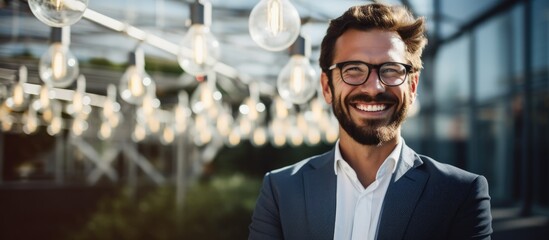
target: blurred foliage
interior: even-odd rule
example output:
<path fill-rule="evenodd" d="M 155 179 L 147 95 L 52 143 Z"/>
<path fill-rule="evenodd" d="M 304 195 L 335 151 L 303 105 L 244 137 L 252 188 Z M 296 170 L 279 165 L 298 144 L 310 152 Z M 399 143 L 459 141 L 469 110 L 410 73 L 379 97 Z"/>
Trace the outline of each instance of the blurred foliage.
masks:
<path fill-rule="evenodd" d="M 87 62 L 83 62 L 79 63 L 83 66 L 96 67 L 103 67 L 109 69 L 117 70 L 121 71 L 125 69 L 125 65 L 123 64 L 118 64 L 111 61 L 105 58 L 90 58 Z"/>
<path fill-rule="evenodd" d="M 214 174 L 229 174 L 232 172 L 238 172 L 258 178 L 262 178 L 266 172 L 295 163 L 306 158 L 323 153 L 334 147 L 330 144 L 320 144 L 313 146 L 304 146 L 295 147 L 287 145 L 283 147 L 275 147 L 269 144 L 259 147 L 253 145 L 248 141 L 243 141 L 236 147 L 226 147 L 221 149 L 212 163 L 212 166 Z"/>
<path fill-rule="evenodd" d="M 145 57 L 145 70 L 152 72 L 161 72 L 165 74 L 174 74 L 179 75 L 183 73 L 183 71 L 178 63 L 174 61 L 166 60 L 159 58 L 149 57 Z M 83 61 L 79 63 L 83 66 L 98 67 L 103 67 L 109 69 L 123 71 L 127 68 L 128 64 L 126 63 L 117 63 L 113 62 L 108 59 L 104 58 L 91 58 L 87 61 Z"/>
<path fill-rule="evenodd" d="M 178 62 L 174 61 L 166 60 L 158 58 L 149 57 L 145 57 L 145 70 L 148 71 L 154 71 L 161 72 L 165 74 L 171 73 L 172 74 L 180 75 L 184 72 L 183 71 Z"/>
<path fill-rule="evenodd" d="M 142 196 L 132 197 L 128 189 L 122 189 L 117 197 L 103 199 L 100 203 L 98 209 L 91 217 L 85 226 L 68 234 L 67 239 L 79 240 L 98 239 L 106 240 L 113 239 L 120 240 L 161 239 L 246 239 L 253 209 L 258 193 L 260 185 L 260 180 L 247 177 L 240 174 L 234 174 L 198 180 L 189 186 L 181 212 L 178 212 L 175 201 L 176 197 L 174 186 L 167 186 L 159 187 L 142 194 Z"/>

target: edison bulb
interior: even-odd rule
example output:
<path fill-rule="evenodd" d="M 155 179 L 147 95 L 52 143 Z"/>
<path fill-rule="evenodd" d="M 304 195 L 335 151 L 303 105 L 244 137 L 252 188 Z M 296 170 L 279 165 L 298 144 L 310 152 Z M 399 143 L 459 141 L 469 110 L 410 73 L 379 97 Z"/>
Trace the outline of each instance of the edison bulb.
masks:
<path fill-rule="evenodd" d="M 57 42 L 52 44 L 46 52 L 42 56 L 39 62 L 39 71 L 40 77 L 45 83 L 55 87 L 63 88 L 72 84 L 79 73 L 79 66 L 78 61 L 68 48 L 68 46 L 59 42 Z"/>
<path fill-rule="evenodd" d="M 301 104 L 305 103 L 312 98 L 316 91 L 316 84 L 317 84 L 315 71 L 311 66 L 308 58 L 302 55 L 293 55 L 290 60 L 280 73 L 277 80 L 277 86 L 278 92 L 282 98 L 295 104 Z"/>
<path fill-rule="evenodd" d="M 129 53 L 128 58 L 128 66 L 122 77 L 121 77 L 118 89 L 120 93 L 121 98 L 125 101 L 131 104 L 141 105 L 143 99 L 147 92 L 149 87 L 153 87 L 154 83 L 150 76 L 146 73 L 145 68 L 145 59 L 143 50 L 139 47 L 134 51 Z"/>
<path fill-rule="evenodd" d="M 28 72 L 26 66 L 21 66 L 19 70 L 19 78 L 17 83 L 12 87 L 10 96 L 6 99 L 6 104 L 11 110 L 16 111 L 20 111 L 24 110 L 29 100 L 29 96 L 28 95 L 25 91 L 24 89 L 24 85 L 27 81 Z"/>
<path fill-rule="evenodd" d="M 146 94 L 148 87 L 153 85 L 154 83 L 148 74 L 142 69 L 140 69 L 134 65 L 130 65 L 127 69 L 120 81 L 119 88 L 121 98 L 127 102 L 133 104 L 141 104 Z"/>
<path fill-rule="evenodd" d="M 173 128 L 169 126 L 165 126 L 163 130 L 162 134 L 160 138 L 161 143 L 165 145 L 172 144 L 175 139 L 175 135 L 174 130 Z"/>
<path fill-rule="evenodd" d="M 56 27 L 60 27 L 72 25 L 81 19 L 84 13 L 88 6 L 88 0 L 29 0 L 28 3 L 30 8 L 32 12 L 38 20 L 49 26 Z"/>
<path fill-rule="evenodd" d="M 249 19 L 249 31 L 252 38 L 260 47 L 270 51 L 279 51 L 288 48 L 297 38 L 299 34 L 301 22 L 298 12 L 295 7 L 291 4 L 289 0 L 261 0 L 252 10 Z"/>
<path fill-rule="evenodd" d="M 267 142 L 268 138 L 266 129 L 263 127 L 259 127 L 255 129 L 252 134 L 251 141 L 254 146 L 259 147 L 265 145 Z"/>
<path fill-rule="evenodd" d="M 25 122 L 23 126 L 23 132 L 27 134 L 30 134 L 35 133 L 39 125 L 39 121 L 37 117 L 36 110 L 34 107 L 34 103 L 30 105 L 28 110 L 27 111 L 24 115 Z M 35 102 L 37 101 L 36 99 Z"/>
<path fill-rule="evenodd" d="M 211 32 L 208 26 L 200 24 L 196 24 L 191 26 L 181 42 L 181 50 L 178 55 L 178 61 L 182 69 L 189 74 L 196 76 L 202 76 L 206 75 L 208 71 L 212 70 L 220 56 L 220 47 L 218 41 Z"/>

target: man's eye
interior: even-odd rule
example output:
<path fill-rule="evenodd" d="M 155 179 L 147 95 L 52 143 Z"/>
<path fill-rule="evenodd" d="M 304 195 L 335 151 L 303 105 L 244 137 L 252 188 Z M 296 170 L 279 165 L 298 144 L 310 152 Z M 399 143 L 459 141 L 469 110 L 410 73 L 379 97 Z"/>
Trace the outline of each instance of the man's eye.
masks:
<path fill-rule="evenodd" d="M 399 69 L 391 68 L 384 68 L 383 70 L 382 68 L 382 73 L 395 73 L 400 72 Z"/>
<path fill-rule="evenodd" d="M 344 72 L 363 72 L 365 71 L 361 68 L 357 66 L 348 66 L 350 67 L 345 67 Z"/>

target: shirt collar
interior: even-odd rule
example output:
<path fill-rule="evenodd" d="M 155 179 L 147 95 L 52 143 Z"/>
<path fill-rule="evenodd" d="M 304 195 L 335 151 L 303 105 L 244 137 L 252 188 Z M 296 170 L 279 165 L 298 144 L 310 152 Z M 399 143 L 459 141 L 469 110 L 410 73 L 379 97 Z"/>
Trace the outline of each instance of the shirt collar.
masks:
<path fill-rule="evenodd" d="M 399 161 L 404 140 L 399 136 L 399 140 L 397 145 L 394 149 L 384 161 L 378 170 L 376 176 L 376 180 L 385 174 L 390 172 L 391 174 L 395 172 L 398 161 Z M 341 154 L 340 147 L 340 143 L 339 139 L 336 143 L 335 151 L 334 155 L 335 159 L 334 164 L 334 171 L 337 176 L 338 173 L 338 168 L 339 164 L 347 164 L 343 158 Z"/>

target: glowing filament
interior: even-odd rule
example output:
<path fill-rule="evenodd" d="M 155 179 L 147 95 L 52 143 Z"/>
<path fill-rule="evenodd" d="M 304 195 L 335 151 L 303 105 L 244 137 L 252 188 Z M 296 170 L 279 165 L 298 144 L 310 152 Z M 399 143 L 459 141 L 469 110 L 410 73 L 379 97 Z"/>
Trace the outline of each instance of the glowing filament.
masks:
<path fill-rule="evenodd" d="M 63 0 L 54 0 L 52 1 L 54 6 L 55 6 L 56 11 L 61 11 L 63 7 Z"/>
<path fill-rule="evenodd" d="M 205 60 L 207 56 L 207 47 L 205 41 L 204 36 L 200 34 L 197 34 L 194 38 L 194 45 L 193 58 L 195 63 L 199 65 L 205 64 Z"/>
<path fill-rule="evenodd" d="M 103 139 L 109 139 L 111 137 L 112 133 L 112 129 L 107 122 L 103 122 L 101 125 L 99 133 L 99 136 Z"/>
<path fill-rule="evenodd" d="M 292 69 L 292 70 L 290 82 L 291 90 L 296 93 L 299 93 L 303 91 L 303 82 L 305 78 L 305 74 L 302 68 L 300 67 L 296 67 Z"/>
<path fill-rule="evenodd" d="M 277 36 L 279 33 L 283 31 L 283 15 L 282 8 L 281 4 L 279 0 L 270 0 L 268 4 L 268 17 L 267 15 L 268 21 L 268 26 L 270 31 L 273 36 Z"/>
<path fill-rule="evenodd" d="M 169 144 L 173 142 L 175 137 L 174 133 L 172 128 L 168 127 L 165 127 L 162 136 L 165 143 Z"/>
<path fill-rule="evenodd" d="M 267 140 L 267 136 L 266 131 L 262 128 L 258 128 L 253 132 L 253 136 L 252 140 L 255 145 L 260 146 L 266 144 Z"/>
<path fill-rule="evenodd" d="M 52 57 L 52 70 L 53 78 L 56 79 L 60 79 L 66 76 L 67 72 L 66 59 L 65 53 L 62 50 L 62 48 L 63 47 L 59 46 L 55 48 Z"/>
<path fill-rule="evenodd" d="M 39 97 L 40 101 L 39 99 L 42 108 L 46 108 L 50 106 L 49 88 L 45 85 L 41 87 Z"/>
<path fill-rule="evenodd" d="M 141 76 L 137 71 L 139 70 L 135 69 L 134 70 L 129 77 L 128 86 L 133 97 L 139 97 L 143 95 L 145 90 L 142 81 Z"/>
<path fill-rule="evenodd" d="M 25 99 L 24 94 L 23 86 L 21 84 L 17 84 L 14 86 L 13 95 L 13 101 L 15 106 L 19 106 L 23 104 Z"/>

